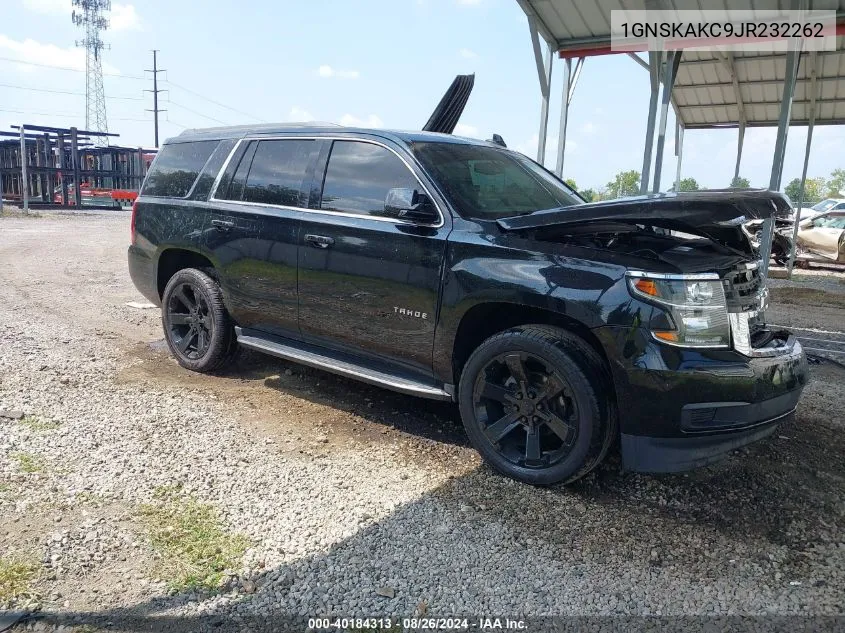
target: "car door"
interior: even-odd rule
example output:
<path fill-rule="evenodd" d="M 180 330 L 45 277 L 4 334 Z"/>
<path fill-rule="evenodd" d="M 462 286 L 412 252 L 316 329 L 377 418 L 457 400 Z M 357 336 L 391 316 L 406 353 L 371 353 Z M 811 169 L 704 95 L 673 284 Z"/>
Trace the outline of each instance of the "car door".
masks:
<path fill-rule="evenodd" d="M 214 216 L 207 236 L 207 245 L 215 258 L 222 289 L 231 315 L 240 326 L 281 335 L 288 335 L 298 331 L 297 278 L 297 250 L 300 208 L 308 205 L 308 186 L 304 184 L 309 167 L 316 157 L 318 144 L 314 139 L 244 139 L 232 155 L 212 198 Z"/>
<path fill-rule="evenodd" d="M 303 214 L 299 253 L 299 289 L 300 327 L 303 334 L 323 344 L 363 355 L 371 354 L 430 376 L 443 257 L 450 224 L 441 211 L 435 224 L 423 225 L 388 217 L 383 207 L 388 191 L 395 188 L 410 188 L 427 193 L 420 174 L 410 158 L 401 154 L 401 149 L 385 141 L 359 138 L 326 140 L 317 168 L 316 184 L 322 184 L 312 196 L 309 212 Z"/>
<path fill-rule="evenodd" d="M 806 249 L 815 254 L 834 260 L 838 260 L 843 239 L 843 230 L 845 230 L 845 213 L 829 213 L 821 217 L 813 219 L 811 228 L 799 231 L 799 241 Z"/>

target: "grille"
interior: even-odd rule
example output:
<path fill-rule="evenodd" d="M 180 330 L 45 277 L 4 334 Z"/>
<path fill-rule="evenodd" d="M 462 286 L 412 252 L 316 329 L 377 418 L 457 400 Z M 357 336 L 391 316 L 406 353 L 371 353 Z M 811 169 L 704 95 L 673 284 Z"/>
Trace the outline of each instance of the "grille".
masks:
<path fill-rule="evenodd" d="M 763 291 L 763 280 L 757 263 L 741 266 L 729 272 L 723 279 L 727 304 L 729 312 L 742 312 L 759 310 L 764 307 L 762 303 Z"/>

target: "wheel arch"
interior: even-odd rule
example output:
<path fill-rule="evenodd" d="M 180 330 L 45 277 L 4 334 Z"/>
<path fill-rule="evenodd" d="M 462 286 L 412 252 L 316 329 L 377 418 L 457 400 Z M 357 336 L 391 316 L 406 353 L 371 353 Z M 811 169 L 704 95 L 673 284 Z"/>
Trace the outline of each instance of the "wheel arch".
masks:
<path fill-rule="evenodd" d="M 484 340 L 497 333 L 516 326 L 533 324 L 557 326 L 577 335 L 593 348 L 602 360 L 610 377 L 609 361 L 602 345 L 599 340 L 583 322 L 559 312 L 539 307 L 507 302 L 496 301 L 478 303 L 469 308 L 462 316 L 457 326 L 451 349 L 451 368 L 454 384 L 458 384 L 463 367 L 471 354 Z"/>
<path fill-rule="evenodd" d="M 182 247 L 174 247 L 162 250 L 157 259 L 156 272 L 156 285 L 159 298 L 163 296 L 165 288 L 169 280 L 180 270 L 187 268 L 196 268 L 208 271 L 214 269 L 214 265 L 210 259 L 198 251 Z"/>

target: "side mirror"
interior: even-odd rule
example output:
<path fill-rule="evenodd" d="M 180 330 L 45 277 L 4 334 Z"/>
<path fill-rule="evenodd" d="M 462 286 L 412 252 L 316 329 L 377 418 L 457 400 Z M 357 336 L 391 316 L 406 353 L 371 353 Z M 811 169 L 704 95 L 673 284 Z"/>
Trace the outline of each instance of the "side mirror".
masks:
<path fill-rule="evenodd" d="M 400 219 L 423 224 L 434 224 L 438 219 L 438 215 L 434 205 L 427 195 L 411 188 L 393 188 L 388 191 L 384 206 L 384 210 L 386 215 Z"/>

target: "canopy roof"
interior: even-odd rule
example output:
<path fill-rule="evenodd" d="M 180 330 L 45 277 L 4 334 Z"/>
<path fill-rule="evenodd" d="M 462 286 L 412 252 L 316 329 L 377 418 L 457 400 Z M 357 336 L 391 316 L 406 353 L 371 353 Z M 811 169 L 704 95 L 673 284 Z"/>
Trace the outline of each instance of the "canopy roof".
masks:
<path fill-rule="evenodd" d="M 688 129 L 735 127 L 744 122 L 749 127 L 774 126 L 778 125 L 783 85 L 786 75 L 786 52 L 773 54 L 754 51 L 726 53 L 690 49 L 683 52 L 672 92 L 672 101 L 681 124 Z M 517 0 L 527 15 L 534 18 L 540 33 L 564 58 L 586 57 L 609 54 L 611 41 L 610 10 L 615 9 L 639 10 L 648 9 L 685 10 L 719 9 L 786 10 L 792 6 L 792 0 L 718 0 L 711 2 L 703 0 L 593 0 Z M 810 120 L 812 74 L 817 82 L 815 124 L 845 124 L 845 38 L 841 34 L 837 39 L 837 51 L 802 53 L 795 88 L 790 125 L 804 125 Z M 808 0 L 808 10 L 837 10 L 837 24 L 845 22 L 845 0 Z M 840 25 L 836 33 L 843 33 Z"/>

